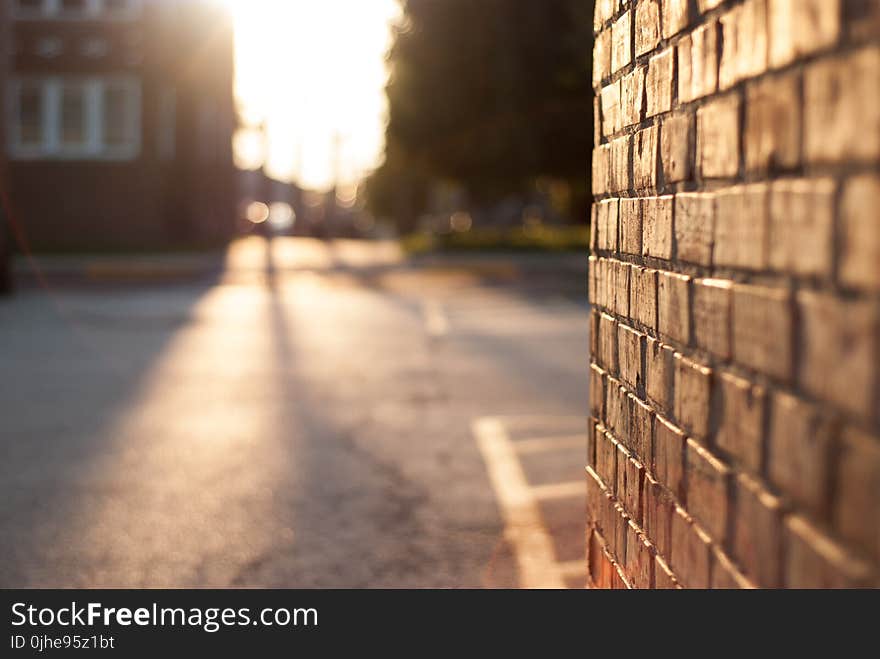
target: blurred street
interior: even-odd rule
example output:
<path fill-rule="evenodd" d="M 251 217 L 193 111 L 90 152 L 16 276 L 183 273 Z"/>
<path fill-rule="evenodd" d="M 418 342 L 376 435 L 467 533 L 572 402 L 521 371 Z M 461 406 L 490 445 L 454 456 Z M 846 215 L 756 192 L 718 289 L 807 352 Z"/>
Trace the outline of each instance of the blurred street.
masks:
<path fill-rule="evenodd" d="M 15 297 L 0 302 L 0 359 L 3 381 L 0 409 L 0 531 L 5 551 L 0 573 L 2 587 L 250 587 L 453 587 L 582 586 L 584 582 L 584 460 L 587 404 L 586 256 L 534 254 L 404 257 L 395 244 L 252 237 L 234 242 L 223 264 L 209 255 L 160 259 L 107 257 L 84 263 L 61 259 L 39 264 L 47 280 L 32 276 Z"/>

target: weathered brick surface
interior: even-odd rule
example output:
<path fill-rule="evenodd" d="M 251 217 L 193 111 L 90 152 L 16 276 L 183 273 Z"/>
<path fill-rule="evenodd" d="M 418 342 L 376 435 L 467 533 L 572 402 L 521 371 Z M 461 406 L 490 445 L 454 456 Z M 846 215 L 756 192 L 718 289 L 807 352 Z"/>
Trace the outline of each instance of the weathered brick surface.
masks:
<path fill-rule="evenodd" d="M 643 230 L 642 243 L 643 255 L 646 256 L 668 260 L 672 258 L 673 237 L 673 218 L 674 200 L 673 196 L 646 198 L 642 200 L 642 226 Z"/>
<path fill-rule="evenodd" d="M 658 327 L 660 335 L 686 345 L 690 339 L 690 278 L 686 276 L 672 273 L 662 272 L 658 276 Z"/>
<path fill-rule="evenodd" d="M 715 355 L 722 360 L 728 360 L 731 354 L 730 331 L 730 319 L 732 283 L 726 280 L 712 279 L 699 279 L 693 283 L 693 304 L 694 338 L 697 346 Z"/>
<path fill-rule="evenodd" d="M 842 196 L 839 277 L 844 286 L 880 290 L 880 207 L 880 177 L 863 175 L 852 178 L 846 182 Z"/>
<path fill-rule="evenodd" d="M 782 509 L 780 500 L 763 489 L 760 482 L 741 474 L 736 481 L 736 517 L 734 527 L 733 554 L 745 573 L 760 587 L 773 588 L 780 586 L 781 574 L 782 540 Z"/>
<path fill-rule="evenodd" d="M 677 245 L 677 257 L 681 260 L 705 266 L 711 265 L 716 206 L 715 201 L 715 196 L 711 194 L 689 193 L 682 193 L 675 196 L 675 234 Z"/>
<path fill-rule="evenodd" d="M 702 441 L 706 440 L 709 430 L 710 404 L 712 389 L 712 371 L 708 368 L 692 361 L 680 354 L 675 354 L 674 392 L 675 408 L 675 416 L 683 428 L 692 436 Z"/>
<path fill-rule="evenodd" d="M 683 182 L 691 179 L 693 174 L 694 166 L 695 122 L 693 114 L 680 114 L 666 118 L 661 127 L 661 160 L 662 168 L 665 179 L 668 183 Z"/>
<path fill-rule="evenodd" d="M 764 388 L 747 380 L 726 373 L 721 376 L 719 384 L 719 424 L 716 440 L 718 447 L 728 453 L 747 470 L 756 473 L 761 471 L 764 451 L 763 443 L 766 394 Z"/>
<path fill-rule="evenodd" d="M 592 300 L 588 462 L 589 583 L 606 588 L 880 587 L 880 141 L 880 2 L 873 0 L 597 0 L 593 73 L 597 111 L 592 171 L 594 196 L 588 289 Z"/>
<path fill-rule="evenodd" d="M 690 513 L 712 537 L 723 544 L 726 537 L 728 517 L 728 484 L 730 471 L 728 467 L 700 445 L 689 439 L 687 444 L 686 459 L 687 505 Z"/>

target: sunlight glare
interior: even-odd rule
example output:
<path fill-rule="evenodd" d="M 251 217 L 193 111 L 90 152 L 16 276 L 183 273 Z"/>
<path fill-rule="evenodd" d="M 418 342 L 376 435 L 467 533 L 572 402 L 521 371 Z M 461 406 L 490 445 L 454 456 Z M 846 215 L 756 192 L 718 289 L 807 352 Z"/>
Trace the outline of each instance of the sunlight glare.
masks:
<path fill-rule="evenodd" d="M 378 164 L 383 150 L 386 104 L 383 88 L 388 77 L 384 57 L 390 44 L 392 24 L 401 11 L 396 0 L 227 0 L 234 19 L 236 44 L 236 96 L 244 132 L 236 140 L 236 159 L 239 164 L 253 169 L 263 162 L 269 175 L 295 181 L 305 188 L 328 189 L 337 180 L 347 185 L 356 182 Z M 266 131 L 265 146 L 252 133 L 262 125 Z"/>

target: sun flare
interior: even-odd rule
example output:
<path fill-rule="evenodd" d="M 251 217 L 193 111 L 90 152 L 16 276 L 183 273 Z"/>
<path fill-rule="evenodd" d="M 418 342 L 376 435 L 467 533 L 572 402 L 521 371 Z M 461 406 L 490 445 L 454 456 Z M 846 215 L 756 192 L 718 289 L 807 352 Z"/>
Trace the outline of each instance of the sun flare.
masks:
<path fill-rule="evenodd" d="M 243 128 L 234 140 L 237 165 L 253 169 L 263 164 L 272 176 L 296 181 L 305 188 L 327 189 L 336 181 L 346 185 L 357 181 L 380 161 L 383 146 L 386 105 L 383 89 L 387 78 L 384 56 L 391 41 L 391 25 L 400 12 L 397 0 L 227 0 L 235 25 L 236 55 L 236 96 Z M 263 125 L 266 137 L 258 129 Z"/>

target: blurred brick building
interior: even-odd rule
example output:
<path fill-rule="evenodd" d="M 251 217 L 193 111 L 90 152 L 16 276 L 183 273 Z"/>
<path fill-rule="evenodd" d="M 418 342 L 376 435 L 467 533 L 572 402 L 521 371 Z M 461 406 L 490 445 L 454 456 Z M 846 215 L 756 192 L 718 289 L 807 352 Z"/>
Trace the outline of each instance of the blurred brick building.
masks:
<path fill-rule="evenodd" d="M 205 0 L 4 0 L 13 37 L 6 91 L 6 152 L 9 163 L 6 185 L 14 212 L 32 249 L 143 248 L 221 243 L 233 234 L 235 218 L 235 188 L 231 144 L 235 121 L 233 98 L 233 43 L 231 22 L 221 3 Z"/>
<path fill-rule="evenodd" d="M 594 205 L 590 289 L 593 304 L 590 435 L 588 477 L 590 578 L 595 586 L 624 588 L 873 587 L 880 585 L 880 53 L 880 3 L 875 0 L 597 0 L 595 22 L 596 147 L 593 156 Z"/>

